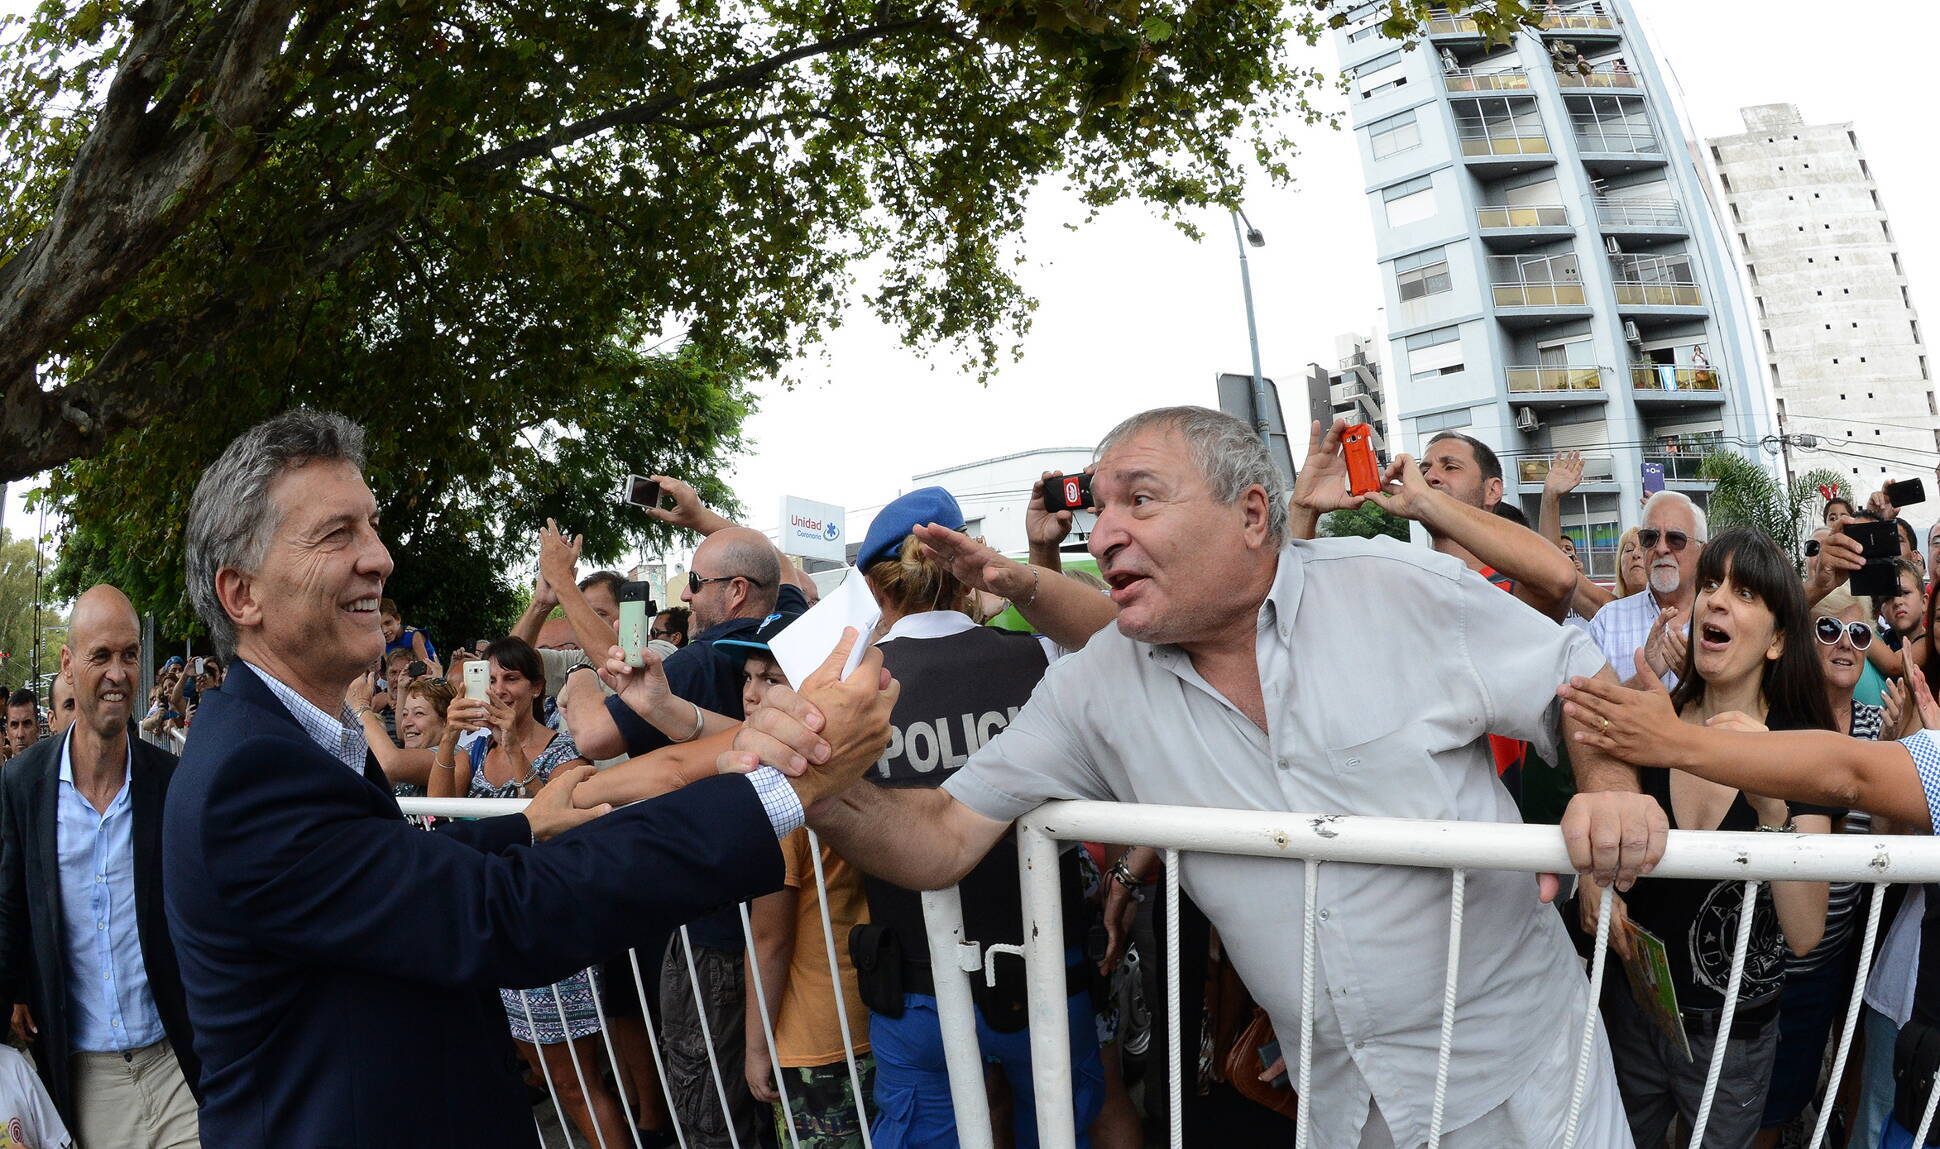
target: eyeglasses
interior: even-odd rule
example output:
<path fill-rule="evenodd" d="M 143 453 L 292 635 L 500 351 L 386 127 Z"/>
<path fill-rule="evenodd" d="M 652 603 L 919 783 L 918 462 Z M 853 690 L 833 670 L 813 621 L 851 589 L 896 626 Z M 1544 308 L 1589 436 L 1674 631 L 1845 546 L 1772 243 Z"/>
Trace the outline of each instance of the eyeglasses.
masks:
<path fill-rule="evenodd" d="M 1673 553 L 1682 553 L 1691 538 L 1682 531 L 1672 530 L 1660 530 L 1656 528 L 1640 528 L 1637 533 L 1637 541 L 1645 550 L 1654 549 L 1661 537 Z"/>
<path fill-rule="evenodd" d="M 1818 616 L 1815 623 L 1815 635 L 1819 643 L 1828 646 L 1837 645 L 1843 631 L 1855 651 L 1865 651 L 1875 638 L 1872 629 L 1864 623 L 1856 622 L 1847 623 L 1829 616 Z"/>
<path fill-rule="evenodd" d="M 650 638 L 670 639 L 680 632 L 668 629 L 653 628 L 650 632 Z"/>
<path fill-rule="evenodd" d="M 739 577 L 757 588 L 766 584 L 749 576 L 741 575 L 723 576 L 703 578 L 690 571 L 688 578 L 688 586 L 690 594 L 698 594 L 704 584 L 718 582 L 729 582 Z"/>

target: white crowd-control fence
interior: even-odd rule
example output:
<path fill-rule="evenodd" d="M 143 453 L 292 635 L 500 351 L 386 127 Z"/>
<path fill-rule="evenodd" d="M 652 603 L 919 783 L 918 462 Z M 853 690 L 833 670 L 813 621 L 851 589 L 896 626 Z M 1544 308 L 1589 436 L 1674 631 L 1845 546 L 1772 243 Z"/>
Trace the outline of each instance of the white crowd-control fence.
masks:
<path fill-rule="evenodd" d="M 1466 874 L 1471 870 L 1570 873 L 1561 833 L 1555 826 L 1432 821 L 1089 802 L 1051 802 L 1018 821 L 1030 1042 L 1039 1140 L 1044 1149 L 1075 1149 L 1076 1136 L 1067 1012 L 1066 947 L 1057 861 L 1062 843 L 1098 842 L 1155 847 L 1164 854 L 1165 998 L 1171 1147 L 1183 1146 L 1180 1004 L 1179 859 L 1184 852 L 1281 858 L 1304 869 L 1300 1033 L 1289 1064 L 1301 1099 L 1294 1144 L 1303 1149 L 1310 1143 L 1310 1094 L 1316 936 L 1315 894 L 1320 866 L 1337 862 L 1450 871 L 1449 949 L 1429 1146 L 1440 1145 L 1452 1046 Z M 1837 1091 L 1855 1031 L 1889 884 L 1940 882 L 1940 839 L 1922 836 L 1808 835 L 1672 831 L 1663 860 L 1647 880 L 1742 880 L 1743 898 L 1719 1033 L 1729 1033 L 1751 938 L 1752 910 L 1760 883 L 1789 880 L 1863 883 L 1871 888 L 1855 983 L 1840 1028 L 1827 1094 Z M 922 895 L 958 1137 L 964 1149 L 990 1149 L 992 1137 L 969 978 L 985 976 L 992 949 L 964 936 L 960 898 L 954 888 Z M 1573 1149 L 1585 1096 L 1610 927 L 1610 901 L 1605 891 L 1584 998 L 1564 1147 Z M 523 800 L 401 799 L 405 813 L 453 817 L 491 816 L 523 809 Z M 872 1098 L 862 1097 L 852 1025 L 839 992 L 837 945 L 823 894 L 822 925 L 851 1079 L 866 1121 Z M 1689 1143 L 1702 1144 L 1728 1043 L 1716 1041 Z M 634 980 L 665 1090 L 664 1066 L 650 1016 L 640 954 L 630 954 Z M 1821 1104 L 1808 1149 L 1821 1149 L 1833 1107 L 1829 1097 Z M 771 1028 L 763 1026 L 785 1113 L 788 1094 Z M 1922 1144 L 1940 1098 L 1940 1088 L 1928 1100 L 1914 1144 Z M 716 1090 L 742 1066 L 720 1065 L 707 1041 Z M 766 990 L 752 962 L 747 985 L 766 1016 Z M 608 1037 L 606 1047 L 624 1107 L 632 1106 Z M 692 979 L 693 955 L 683 927 L 678 937 Z M 573 1059 L 582 1081 L 600 1072 Z M 684 1149 L 687 1137 L 675 1117 L 675 1134 Z M 817 850 L 816 882 L 826 890 Z"/>

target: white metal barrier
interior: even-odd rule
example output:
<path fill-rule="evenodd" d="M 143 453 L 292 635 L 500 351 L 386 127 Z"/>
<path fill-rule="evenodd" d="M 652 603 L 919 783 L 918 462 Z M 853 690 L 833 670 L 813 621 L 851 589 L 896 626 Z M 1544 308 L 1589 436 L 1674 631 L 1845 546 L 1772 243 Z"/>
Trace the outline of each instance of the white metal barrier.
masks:
<path fill-rule="evenodd" d="M 1552 826 L 1430 821 L 1087 802 L 1052 802 L 1019 820 L 1017 831 L 1025 912 L 1027 977 L 1039 1139 L 1044 1149 L 1071 1149 L 1075 1142 L 1064 994 L 1064 942 L 1056 860 L 1059 841 L 1131 843 L 1164 848 L 1166 856 L 1168 1006 L 1176 1019 L 1178 987 L 1177 861 L 1182 851 L 1300 860 L 1306 868 L 1298 1077 L 1301 1101 L 1295 1146 L 1309 1144 L 1309 1103 L 1326 1104 L 1309 1091 L 1313 1029 L 1316 874 L 1322 864 L 1339 862 L 1444 869 L 1452 871 L 1451 943 L 1459 941 L 1464 876 L 1469 869 L 1569 874 L 1570 867 L 1560 831 Z M 1760 882 L 1785 880 L 1863 882 L 1874 888 L 1863 941 L 1859 979 L 1845 1016 L 1829 1090 L 1836 1090 L 1852 1039 L 1887 884 L 1940 881 L 1940 840 L 1928 837 L 1673 832 L 1662 861 L 1647 881 L 1674 879 L 1742 880 L 1745 894 L 1719 1033 L 1729 1033 L 1750 939 L 1751 905 Z M 1606 894 L 1599 917 L 1597 950 L 1588 983 L 1565 1144 L 1573 1147 L 1585 1092 L 1609 928 L 1610 900 Z M 1430 1147 L 1439 1144 L 1455 1004 L 1454 992 L 1445 992 Z M 1727 1043 L 1717 1041 L 1690 1143 L 1701 1146 Z M 1173 1147 L 1183 1144 L 1178 1120 L 1181 1076 L 1176 1024 L 1169 1050 Z M 1832 1105 L 1822 1103 L 1811 1149 L 1822 1145 Z M 1940 1094 L 1936 1089 L 1914 1143 L 1922 1143 Z M 1451 948 L 1446 986 L 1454 986 L 1459 951 Z"/>
<path fill-rule="evenodd" d="M 1183 1146 L 1180 1007 L 1179 863 L 1182 852 L 1240 855 L 1299 861 L 1304 867 L 1302 1010 L 1296 1061 L 1288 1054 L 1301 1103 L 1295 1146 L 1309 1145 L 1311 1091 L 1316 933 L 1314 904 L 1319 868 L 1333 862 L 1450 870 L 1449 964 L 1445 976 L 1429 1146 L 1440 1143 L 1453 1036 L 1465 879 L 1469 870 L 1570 873 L 1560 830 L 1552 826 L 1414 820 L 1084 802 L 1052 802 L 1018 821 L 1030 1038 L 1040 1143 L 1046 1149 L 1072 1149 L 1076 1139 L 1068 1029 L 1062 900 L 1056 868 L 1061 843 L 1085 841 L 1153 846 L 1162 849 L 1170 1146 Z M 1856 1028 L 1888 884 L 1940 882 L 1940 838 L 1673 832 L 1662 861 L 1647 881 L 1677 879 L 1739 880 L 1745 891 L 1719 1033 L 1729 1033 L 1749 944 L 1752 906 L 1760 882 L 1791 880 L 1865 883 L 1874 889 L 1860 942 L 1859 977 L 1843 1019 L 1828 1091 L 1837 1090 Z M 959 1139 L 964 1149 L 989 1149 L 992 1133 L 968 978 L 984 974 L 984 947 L 964 936 L 960 899 L 954 888 L 922 896 Z M 1588 979 L 1564 1145 L 1574 1147 L 1585 1097 L 1610 925 L 1610 899 L 1605 892 Z M 492 816 L 524 809 L 524 799 L 401 799 L 405 813 L 455 817 Z M 840 997 L 836 947 L 817 850 L 816 880 L 823 893 L 822 924 L 850 1073 L 866 1131 L 868 1099 L 862 1096 L 850 1024 Z M 1717 1042 L 1690 1143 L 1702 1144 L 1727 1045 Z M 790 1112 L 771 1027 L 764 1027 L 784 1113 Z M 1823 1146 L 1832 1105 L 1821 1104 L 1810 1148 Z M 719 1065 L 709 1041 L 710 1068 L 717 1088 L 741 1067 Z M 630 960 L 644 1016 L 647 992 L 637 953 Z M 765 989 L 752 962 L 748 988 L 765 1009 Z M 648 1014 L 649 1038 L 666 1092 L 665 1064 Z M 1935 1116 L 1938 1089 L 1928 1103 L 1916 1145 Z M 607 1050 L 626 1107 L 624 1079 L 608 1039 Z M 687 1143 L 668 1093 L 668 1110 L 683 1149 Z"/>

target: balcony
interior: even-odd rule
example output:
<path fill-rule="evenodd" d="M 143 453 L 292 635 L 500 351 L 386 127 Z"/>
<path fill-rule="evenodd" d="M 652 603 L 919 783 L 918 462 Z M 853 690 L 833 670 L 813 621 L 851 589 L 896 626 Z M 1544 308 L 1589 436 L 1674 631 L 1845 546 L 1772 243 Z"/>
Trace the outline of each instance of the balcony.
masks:
<path fill-rule="evenodd" d="M 1704 306 L 1699 286 L 1694 282 L 1666 281 L 1641 281 L 1620 279 L 1613 284 L 1619 309 L 1627 311 L 1639 309 L 1668 308 L 1702 309 Z"/>
<path fill-rule="evenodd" d="M 1492 72 L 1475 72 L 1467 70 L 1443 73 L 1445 88 L 1449 93 L 1464 93 L 1530 90 L 1530 80 L 1527 72 L 1519 68 Z"/>
<path fill-rule="evenodd" d="M 1560 69 L 1556 72 L 1556 80 L 1559 87 L 1567 89 L 1600 90 L 1608 89 L 1627 90 L 1642 90 L 1642 85 L 1637 75 L 1626 68 L 1620 69 L 1613 66 L 1596 68 L 1587 74 L 1574 68 Z"/>
<path fill-rule="evenodd" d="M 1545 36 L 1573 34 L 1581 38 L 1605 38 L 1619 35 L 1614 17 L 1605 12 L 1600 4 L 1591 4 L 1565 11 L 1552 4 L 1546 7 L 1541 17 L 1540 30 Z"/>
<path fill-rule="evenodd" d="M 1530 134 L 1506 134 L 1498 135 L 1462 134 L 1457 138 L 1464 165 L 1479 178 L 1490 179 L 1519 173 L 1539 165 L 1549 165 L 1555 162 L 1547 136 L 1538 131 Z"/>
<path fill-rule="evenodd" d="M 1633 247 L 1686 238 L 1689 232 L 1679 205 L 1672 199 L 1617 199 L 1599 197 L 1595 202 L 1599 227 L 1603 234 L 1616 237 Z"/>
<path fill-rule="evenodd" d="M 1477 228 L 1486 245 L 1495 250 L 1510 250 L 1570 239 L 1575 230 L 1570 226 L 1566 209 L 1561 206 L 1521 206 L 1494 205 L 1476 208 Z"/>
<path fill-rule="evenodd" d="M 1446 9 L 1432 9 L 1422 28 L 1430 38 L 1478 39 L 1482 35 L 1479 25 L 1472 17 L 1455 14 Z"/>
<path fill-rule="evenodd" d="M 1607 402 L 1608 396 L 1603 386 L 1603 368 L 1560 365 L 1527 365 L 1505 367 L 1505 380 L 1512 402 L 1547 407 L 1580 406 Z"/>
<path fill-rule="evenodd" d="M 1494 282 L 1491 290 L 1498 321 L 1510 327 L 1540 326 L 1561 320 L 1584 317 L 1590 315 L 1581 281 L 1539 280 Z"/>
<path fill-rule="evenodd" d="M 1633 398 L 1639 406 L 1655 409 L 1689 409 L 1722 406 L 1727 400 L 1720 370 L 1708 364 L 1676 364 L 1634 363 L 1629 366 Z"/>
<path fill-rule="evenodd" d="M 1576 145 L 1584 166 L 1593 173 L 1601 175 L 1621 175 L 1638 169 L 1664 166 L 1667 162 L 1661 143 L 1653 132 L 1640 130 L 1589 127 L 1578 125 L 1575 134 Z"/>
<path fill-rule="evenodd" d="M 1576 490 L 1582 493 L 1594 493 L 1600 490 L 1615 490 L 1616 484 L 1613 456 L 1584 456 L 1582 483 Z M 1548 457 L 1521 458 L 1517 463 L 1517 479 L 1525 486 L 1540 488 L 1547 477 L 1551 463 Z"/>
<path fill-rule="evenodd" d="M 1666 482 L 1710 484 L 1700 474 L 1704 461 L 1723 449 L 1715 444 L 1671 442 L 1662 448 L 1644 451 L 1642 457 L 1644 462 L 1662 464 Z"/>

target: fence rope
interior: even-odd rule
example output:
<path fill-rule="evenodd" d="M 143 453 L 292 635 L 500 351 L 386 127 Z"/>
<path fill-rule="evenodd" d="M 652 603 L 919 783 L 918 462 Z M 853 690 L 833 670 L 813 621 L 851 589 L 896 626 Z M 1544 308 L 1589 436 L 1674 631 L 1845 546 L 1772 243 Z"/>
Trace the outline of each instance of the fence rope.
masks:
<path fill-rule="evenodd" d="M 1179 909 L 1180 878 L 1179 871 L 1180 855 L 1177 849 L 1166 849 L 1164 855 L 1166 954 L 1166 980 L 1169 1112 L 1169 1149 L 1183 1149 L 1183 1120 L 1182 1107 L 1183 1077 L 1180 1023 L 1180 932 Z"/>
<path fill-rule="evenodd" d="M 754 992 L 764 1038 L 771 1060 L 771 1069 L 793 1149 L 800 1149 L 799 1137 L 792 1108 L 789 1104 L 784 1072 L 767 1003 L 765 988 L 760 970 L 759 950 L 753 933 L 748 905 L 745 901 L 738 906 L 742 926 L 747 940 L 749 976 Z"/>
<path fill-rule="evenodd" d="M 1854 986 L 1825 1094 L 1822 1101 L 1808 1149 L 1819 1149 L 1827 1132 L 1835 1098 L 1842 1080 L 1852 1041 L 1861 1014 L 1864 990 L 1871 968 L 1887 885 L 1881 882 L 1873 886 L 1873 895 L 1861 946 Z"/>
<path fill-rule="evenodd" d="M 1304 878 L 1301 1007 L 1298 1078 L 1299 1094 L 1297 1104 L 1295 1149 L 1307 1149 L 1311 1132 L 1311 1069 L 1314 1023 L 1314 967 L 1316 959 L 1316 910 L 1318 862 L 1308 858 L 1304 864 Z"/>
<path fill-rule="evenodd" d="M 1721 1074 L 1724 1057 L 1728 1045 L 1749 946 L 1759 881 L 1745 881 L 1732 964 L 1722 1009 L 1718 1021 L 1704 1090 L 1688 1144 L 1694 1147 L 1701 1147 Z"/>
<path fill-rule="evenodd" d="M 846 1006 L 846 998 L 833 929 L 828 892 L 818 836 L 811 828 L 808 832 L 808 842 L 818 894 L 821 923 L 834 994 L 838 1021 L 852 1087 L 854 1103 L 864 1149 L 873 1149 L 855 1045 Z M 940 965 L 947 970 L 953 963 L 943 961 L 933 951 L 930 956 L 934 980 Z"/>
<path fill-rule="evenodd" d="M 1603 886 L 1599 901 L 1599 913 L 1588 987 L 1582 1035 L 1572 1082 L 1571 1098 L 1562 1149 L 1573 1149 L 1579 1134 L 1582 1108 L 1584 1103 L 1590 1066 L 1593 1060 L 1601 990 L 1606 968 L 1613 907 L 1614 886 Z M 1582 896 L 1580 885 L 1577 897 Z"/>
<path fill-rule="evenodd" d="M 685 959 L 710 1070 L 722 1111 L 732 1149 L 741 1149 L 735 1126 L 734 1114 L 728 1098 L 716 1048 L 707 1016 L 705 999 L 702 992 L 687 926 L 683 924 L 678 931 Z"/>
<path fill-rule="evenodd" d="M 1429 1149 L 1439 1149 L 1443 1128 L 1457 998 L 1459 964 L 1465 896 L 1466 870 L 1454 868 L 1451 872 L 1451 905 L 1444 993 L 1435 1082 L 1428 1145 Z"/>

